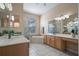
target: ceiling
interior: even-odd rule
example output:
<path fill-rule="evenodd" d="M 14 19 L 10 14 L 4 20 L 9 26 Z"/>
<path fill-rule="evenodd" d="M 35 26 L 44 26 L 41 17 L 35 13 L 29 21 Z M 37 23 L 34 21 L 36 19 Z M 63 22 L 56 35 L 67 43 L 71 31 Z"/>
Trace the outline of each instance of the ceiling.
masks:
<path fill-rule="evenodd" d="M 23 10 L 27 12 L 32 13 L 37 15 L 41 15 L 45 13 L 49 10 L 57 5 L 57 3 L 24 3 L 23 6 Z"/>

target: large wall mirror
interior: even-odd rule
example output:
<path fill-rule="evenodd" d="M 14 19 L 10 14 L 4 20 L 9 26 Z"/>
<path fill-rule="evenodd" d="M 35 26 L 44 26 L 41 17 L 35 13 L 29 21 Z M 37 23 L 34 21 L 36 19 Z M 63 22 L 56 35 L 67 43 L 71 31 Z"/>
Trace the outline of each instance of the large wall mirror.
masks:
<path fill-rule="evenodd" d="M 50 21 L 48 23 L 48 33 L 50 33 L 54 34 L 58 32 L 57 29 L 56 21 L 54 20 Z"/>
<path fill-rule="evenodd" d="M 72 14 L 74 15 L 70 15 L 70 17 L 68 19 L 64 20 L 63 21 L 63 26 L 64 30 L 63 33 L 66 34 L 70 34 L 72 31 L 73 29 L 75 32 L 75 34 L 78 34 L 78 27 L 79 25 L 78 14 Z"/>
<path fill-rule="evenodd" d="M 52 34 L 57 33 L 67 34 L 71 34 L 72 30 L 74 30 L 77 35 L 78 33 L 78 27 L 79 25 L 78 14 L 73 14 L 68 17 L 70 18 L 66 18 L 61 20 L 56 20 L 54 19 L 50 21 L 48 21 L 48 33 L 54 33 Z"/>
<path fill-rule="evenodd" d="M 4 32 L 8 32 L 9 28 L 10 29 L 14 32 L 20 31 L 18 29 L 20 26 L 20 21 L 19 17 L 20 19 L 19 15 L 13 14 L 11 12 L 11 16 L 9 12 L 0 12 L 0 33 Z"/>

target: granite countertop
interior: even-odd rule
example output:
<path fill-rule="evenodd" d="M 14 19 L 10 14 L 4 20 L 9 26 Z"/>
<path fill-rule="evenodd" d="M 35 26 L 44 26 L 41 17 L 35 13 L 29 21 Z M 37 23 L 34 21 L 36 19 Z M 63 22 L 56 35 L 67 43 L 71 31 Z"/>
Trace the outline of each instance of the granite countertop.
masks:
<path fill-rule="evenodd" d="M 29 40 L 22 35 L 18 36 L 12 36 L 12 38 L 10 39 L 6 38 L 9 36 L 1 36 L 0 39 L 0 47 L 11 45 L 23 43 L 24 43 L 28 42 L 26 43 L 31 42 Z"/>
<path fill-rule="evenodd" d="M 79 39 L 79 35 L 76 35 L 76 37 L 72 37 L 72 35 L 66 34 L 51 34 L 49 33 L 44 35 L 49 35 L 62 37 L 74 39 Z"/>

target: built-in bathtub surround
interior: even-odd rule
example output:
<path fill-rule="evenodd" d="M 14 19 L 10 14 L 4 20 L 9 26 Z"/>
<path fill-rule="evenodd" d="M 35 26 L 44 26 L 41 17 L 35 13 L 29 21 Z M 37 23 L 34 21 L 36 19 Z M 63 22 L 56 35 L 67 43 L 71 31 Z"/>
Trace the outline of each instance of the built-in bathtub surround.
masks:
<path fill-rule="evenodd" d="M 44 36 L 32 36 L 31 41 L 31 43 L 43 44 L 43 42 Z"/>

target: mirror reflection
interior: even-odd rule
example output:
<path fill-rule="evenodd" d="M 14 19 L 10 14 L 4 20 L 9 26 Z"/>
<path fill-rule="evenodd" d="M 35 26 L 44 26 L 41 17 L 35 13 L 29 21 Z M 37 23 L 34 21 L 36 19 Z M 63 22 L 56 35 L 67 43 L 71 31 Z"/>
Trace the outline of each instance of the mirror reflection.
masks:
<path fill-rule="evenodd" d="M 10 13 L 0 12 L 0 36 L 2 36 L 9 33 L 10 30 L 12 32 L 12 36 L 13 35 L 17 33 L 21 33 L 17 31 L 19 30 L 15 30 L 20 27 L 20 23 L 19 16 L 11 13 L 11 16 Z"/>
<path fill-rule="evenodd" d="M 69 34 L 73 33 L 77 35 L 78 33 L 78 28 L 79 24 L 78 15 L 76 14 L 72 14 L 74 15 L 70 15 L 68 18 L 58 19 L 57 21 L 57 18 L 50 21 L 48 21 L 48 33 L 52 33 L 53 34 L 58 33 L 65 34 Z"/>

